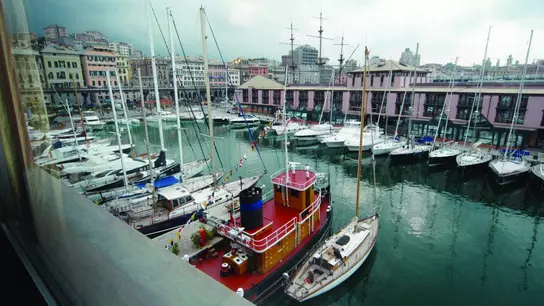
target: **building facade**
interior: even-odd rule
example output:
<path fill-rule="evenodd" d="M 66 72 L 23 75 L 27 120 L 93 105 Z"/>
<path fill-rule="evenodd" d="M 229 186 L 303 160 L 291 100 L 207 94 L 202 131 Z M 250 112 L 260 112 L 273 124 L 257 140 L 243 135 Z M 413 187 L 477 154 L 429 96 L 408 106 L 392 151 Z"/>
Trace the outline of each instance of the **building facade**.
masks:
<path fill-rule="evenodd" d="M 122 42 L 109 42 L 109 46 L 111 50 L 125 57 L 129 57 L 133 56 L 134 50 L 133 45 L 131 44 L 126 43 Z"/>
<path fill-rule="evenodd" d="M 249 78 L 251 78 L 258 75 L 268 77 L 268 68 L 267 66 L 255 65 L 250 65 L 248 68 Z"/>
<path fill-rule="evenodd" d="M 505 147 L 519 89 L 519 82 L 484 82 L 481 92 L 481 101 L 473 106 L 478 89 L 475 82 L 456 82 L 453 90 L 448 87 L 448 83 L 430 82 L 427 70 L 418 69 L 415 77 L 410 78 L 410 73 L 413 67 L 402 65 L 392 61 L 387 61 L 383 66 L 370 66 L 367 78 L 367 96 L 366 115 L 375 121 L 381 116 L 380 124 L 383 128 L 388 121 L 388 132 L 392 133 L 396 125 L 396 120 L 400 118 L 399 134 L 406 133 L 408 116 L 412 116 L 414 134 L 418 136 L 430 135 L 434 136 L 438 123 L 438 118 L 445 104 L 447 105 L 445 112 L 449 121 L 448 128 L 445 134 L 448 140 L 463 140 L 467 134 L 469 141 L 477 139 L 483 143 L 498 147 Z M 327 86 L 308 86 L 296 85 L 287 87 L 287 107 L 291 115 L 308 120 L 317 121 L 321 109 L 325 106 L 325 112 L 330 112 L 332 103 L 333 121 L 342 122 L 344 117 L 359 118 L 363 97 L 363 71 L 355 70 L 348 75 L 346 86 L 335 87 L 333 98 Z M 517 146 L 532 147 L 544 145 L 544 81 L 534 81 L 526 84 L 521 100 L 518 118 L 515 123 L 515 133 L 513 141 Z M 255 78 L 241 85 L 237 93 L 239 99 L 250 111 L 271 113 L 282 107 L 274 101 L 283 101 L 283 85 L 269 80 L 265 81 Z M 415 85 L 413 99 L 411 92 L 414 81 Z M 466 128 L 470 119 L 472 128 Z M 394 72 L 389 79 L 390 68 Z M 478 127 L 475 131 L 474 121 Z"/>
<path fill-rule="evenodd" d="M 85 83 L 89 87 L 107 88 L 107 77 L 106 72 L 110 70 L 110 79 L 112 86 L 117 86 L 117 79 L 114 72 L 117 67 L 116 58 L 116 54 L 107 48 L 103 49 L 99 48 L 89 50 L 82 55 L 82 64 Z"/>
<path fill-rule="evenodd" d="M 54 87 L 69 88 L 73 88 L 74 79 L 78 87 L 83 87 L 85 84 L 81 61 L 80 54 L 69 49 L 53 44 L 52 44 L 41 50 L 42 58 L 47 86 L 49 88 Z"/>
<path fill-rule="evenodd" d="M 63 37 L 67 37 L 68 35 L 66 28 L 62 26 L 54 24 L 51 24 L 44 28 L 44 35 L 47 41 L 53 41 Z"/>
<path fill-rule="evenodd" d="M 124 86 L 128 86 L 130 83 L 132 76 L 132 69 L 128 64 L 128 60 L 126 56 L 120 55 L 116 55 L 116 65 L 119 76 L 119 80 Z"/>

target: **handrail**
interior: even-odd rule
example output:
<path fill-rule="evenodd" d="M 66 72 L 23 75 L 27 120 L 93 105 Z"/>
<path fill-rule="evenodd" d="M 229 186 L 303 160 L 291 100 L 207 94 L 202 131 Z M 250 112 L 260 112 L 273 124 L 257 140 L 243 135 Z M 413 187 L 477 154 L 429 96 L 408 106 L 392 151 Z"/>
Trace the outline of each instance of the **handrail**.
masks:
<path fill-rule="evenodd" d="M 276 230 L 260 240 L 256 240 L 246 235 L 244 236 L 238 236 L 234 238 L 240 243 L 256 252 L 261 253 L 267 250 L 277 242 L 284 238 L 288 234 L 294 230 L 295 230 L 297 222 L 297 216 Z M 238 231 L 233 228 L 229 226 L 225 225 L 220 225 L 218 228 L 218 233 L 228 236 L 230 235 L 231 231 Z"/>
<path fill-rule="evenodd" d="M 306 219 L 320 207 L 321 201 L 321 196 L 318 196 L 316 200 L 309 206 L 300 213 L 299 214 L 299 223 L 306 221 Z"/>
<path fill-rule="evenodd" d="M 288 170 L 290 171 L 294 170 L 298 170 L 309 171 L 312 175 L 308 178 L 302 183 L 295 182 L 291 181 L 287 182 L 287 178 L 290 173 L 284 168 L 277 171 L 271 175 L 271 179 L 272 183 L 284 185 L 300 190 L 304 190 L 315 183 L 317 175 L 315 169 L 308 166 L 304 166 L 297 164 L 292 164 Z M 278 177 L 283 174 L 286 174 L 282 177 Z"/>

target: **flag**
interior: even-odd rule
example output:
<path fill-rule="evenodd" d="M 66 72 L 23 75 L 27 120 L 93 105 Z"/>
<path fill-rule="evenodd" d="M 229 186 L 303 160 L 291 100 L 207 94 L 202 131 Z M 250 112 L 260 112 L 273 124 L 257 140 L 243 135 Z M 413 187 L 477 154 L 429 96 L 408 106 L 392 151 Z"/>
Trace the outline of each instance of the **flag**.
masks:
<path fill-rule="evenodd" d="M 187 222 L 186 225 L 188 225 L 195 220 L 196 216 L 196 212 L 194 213 L 193 214 Z M 204 207 L 206 205 L 205 201 L 204 203 Z"/>

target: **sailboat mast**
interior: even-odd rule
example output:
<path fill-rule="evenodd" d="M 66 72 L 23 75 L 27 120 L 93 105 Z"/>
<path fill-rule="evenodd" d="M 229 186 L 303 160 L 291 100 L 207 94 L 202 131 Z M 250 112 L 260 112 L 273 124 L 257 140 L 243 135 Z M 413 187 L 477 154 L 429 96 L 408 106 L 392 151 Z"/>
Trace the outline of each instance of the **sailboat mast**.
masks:
<path fill-rule="evenodd" d="M 531 30 L 530 38 L 527 51 L 524 67 L 520 82 L 520 86 L 516 101 L 516 103 L 512 120 L 508 137 L 507 142 L 507 146 L 504 154 L 504 158 L 507 158 L 509 148 L 511 148 L 511 139 L 515 126 L 514 124 L 517 119 L 521 102 L 522 95 L 523 91 L 525 78 L 527 70 L 529 56 L 532 42 L 533 34 L 533 30 Z"/>
<path fill-rule="evenodd" d="M 212 169 L 212 175 L 214 183 L 214 187 L 216 187 L 215 172 L 214 146 L 213 129 L 213 125 L 212 108 L 211 101 L 209 73 L 208 62 L 207 45 L 207 41 L 205 23 L 205 12 L 203 7 L 201 5 L 200 11 L 201 31 L 202 45 L 204 65 L 204 78 L 206 90 L 206 95 L 208 110 L 208 120 L 210 136 L 210 150 Z"/>
<path fill-rule="evenodd" d="M 363 138 L 364 120 L 366 109 L 366 87 L 367 69 L 368 69 L 367 65 L 367 61 L 369 53 L 367 46 L 365 46 L 364 70 L 363 77 L 363 98 L 361 110 L 361 121 L 359 143 L 358 163 L 357 172 L 357 188 L 356 201 L 355 216 L 358 217 L 359 213 L 360 189 L 360 183 L 362 172 L 362 158 Z"/>
<path fill-rule="evenodd" d="M 139 86 L 141 101 L 142 112 L 143 118 L 145 135 L 145 139 L 147 150 L 147 154 L 150 172 L 151 181 L 151 185 L 154 186 L 154 180 L 153 165 L 151 159 L 150 152 L 149 133 L 148 135 L 147 121 L 145 111 L 145 99 L 143 91 L 141 76 L 141 68 L 137 68 L 137 72 L 138 76 Z"/>
<path fill-rule="evenodd" d="M 110 71 L 106 71 L 107 82 L 110 100 L 111 104 L 116 131 L 117 140 L 120 154 L 120 158 L 122 169 L 125 189 L 129 190 L 128 189 L 128 182 L 125 168 L 124 163 L 123 151 L 122 150 L 120 133 L 118 124 L 117 119 L 115 106 L 112 89 L 110 75 Z"/>
<path fill-rule="evenodd" d="M 455 78 L 457 70 L 458 57 L 456 57 L 454 70 L 453 73 L 451 80 L 451 87 L 450 94 L 447 107 L 447 114 L 446 118 L 447 118 L 445 123 L 443 136 L 442 143 L 444 144 L 446 140 L 447 135 L 447 131 L 449 119 L 450 109 L 451 105 L 451 101 L 453 94 L 453 89 L 455 85 Z M 443 108 L 442 113 L 443 114 L 444 113 L 444 109 Z M 437 130 L 438 132 L 438 127 Z"/>
<path fill-rule="evenodd" d="M 479 83 L 478 83 L 477 87 L 477 92 L 474 97 L 475 98 L 472 105 L 468 123 L 467 126 L 467 130 L 465 133 L 465 140 L 464 138 L 463 148 L 465 147 L 468 139 L 468 133 L 470 129 L 470 126 L 472 118 L 474 112 L 478 112 L 479 105 L 479 101 L 481 96 L 481 91 L 483 84 L 483 80 L 485 69 L 485 65 L 487 54 L 489 41 L 490 39 L 491 27 L 489 27 L 484 55 L 481 66 Z M 477 121 L 475 118 L 474 129 L 474 136 L 476 136 L 476 127 Z M 472 109 L 474 108 L 475 101 L 476 103 L 476 110 Z"/>
<path fill-rule="evenodd" d="M 77 86 L 75 78 L 74 80 L 72 74 L 70 74 L 71 77 L 73 81 L 74 88 L 74 92 L 77 106 L 78 106 L 78 110 L 80 114 L 81 123 L 82 127 L 82 131 L 84 132 L 85 141 L 87 141 L 87 134 L 85 130 L 85 126 L 84 119 L 79 98 L 77 91 Z M 73 124 L 72 127 L 74 128 Z M 77 140 L 76 143 L 77 145 Z"/>
<path fill-rule="evenodd" d="M 152 65 L 152 71 L 154 86 L 154 90 L 156 103 L 156 107 L 158 119 L 158 123 L 159 133 L 160 139 L 161 151 L 165 151 L 164 136 L 163 137 L 162 123 L 161 112 L 160 99 L 157 76 L 156 65 L 153 36 L 152 29 L 151 13 L 148 11 L 148 24 L 150 44 L 150 50 Z"/>
<path fill-rule="evenodd" d="M 71 122 L 74 139 L 74 143 L 73 147 L 76 148 L 78 144 L 75 126 L 74 127 L 74 122 L 71 114 L 70 107 L 68 103 L 68 100 L 65 100 L 66 104 L 66 106 L 69 117 L 70 122 Z M 78 155 L 79 160 L 82 161 L 81 153 L 79 149 L 77 149 Z M 62 100 L 59 99 L 61 102 L 62 104 Z M 58 93 L 57 94 L 58 96 Z M 59 97 L 60 99 L 60 96 Z"/>
<path fill-rule="evenodd" d="M 134 150 L 131 133 L 128 115 L 127 112 L 127 108 L 125 104 L 124 93 L 123 95 L 122 87 L 118 73 L 117 69 L 115 69 L 115 76 L 118 81 L 118 87 L 121 99 L 122 108 L 124 113 L 125 123 L 126 128 L 128 133 L 129 143 L 131 147 L 131 154 L 135 155 L 134 154 Z"/>
<path fill-rule="evenodd" d="M 171 24 L 169 21 L 168 25 L 168 29 L 170 36 L 170 48 L 172 67 L 173 84 L 175 105 L 176 111 L 177 135 L 179 148 L 180 178 L 182 178 L 183 174 L 183 151 L 181 130 L 181 126 L 179 108 L 179 102 L 177 82 L 177 74 L 176 69 L 177 71 L 175 56 L 175 46 L 174 41 L 173 32 L 171 28 Z M 167 8 L 169 15 L 173 18 L 170 8 Z"/>
<path fill-rule="evenodd" d="M 288 148 L 287 128 L 287 125 L 285 126 L 284 139 L 285 159 L 286 172 L 285 174 L 286 179 L 286 183 L 289 183 L 289 169 Z M 287 83 L 287 79 L 285 79 L 284 84 L 284 100 L 282 112 L 283 112 L 282 116 L 286 119 L 286 95 Z M 286 66 L 286 71 L 285 69 L 286 75 L 288 71 Z M 288 202 L 288 196 L 287 198 L 286 196 L 287 200 Z"/>
<path fill-rule="evenodd" d="M 413 74 L 413 80 L 411 96 L 411 101 L 409 111 L 408 135 L 409 146 L 412 147 L 413 145 L 411 133 L 412 127 L 412 121 L 413 109 L 415 97 L 415 88 L 417 81 L 417 66 L 415 62 L 414 61 Z M 419 47 L 419 43 L 417 43 L 416 48 L 415 59 L 419 58 L 418 57 Z"/>

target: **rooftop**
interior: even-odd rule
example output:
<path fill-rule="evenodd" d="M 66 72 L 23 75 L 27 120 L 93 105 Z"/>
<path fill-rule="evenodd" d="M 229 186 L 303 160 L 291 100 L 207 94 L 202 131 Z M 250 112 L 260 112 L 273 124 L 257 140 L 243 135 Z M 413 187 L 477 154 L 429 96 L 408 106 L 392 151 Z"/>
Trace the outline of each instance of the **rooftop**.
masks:
<path fill-rule="evenodd" d="M 252 78 L 248 81 L 243 84 L 238 88 L 243 89 L 253 88 L 257 89 L 278 89 L 283 88 L 283 85 L 273 80 L 271 80 L 267 78 L 260 75 L 257 75 Z"/>
<path fill-rule="evenodd" d="M 415 67 L 407 65 L 391 60 L 387 60 L 384 62 L 377 63 L 375 64 L 369 65 L 368 70 L 368 72 L 389 72 L 390 70 L 395 71 L 413 71 Z M 364 72 L 364 69 L 357 69 L 350 72 L 355 73 L 360 72 Z M 420 69 L 416 68 L 417 73 L 418 72 L 428 72 L 428 71 L 424 69 Z"/>

